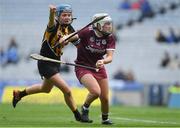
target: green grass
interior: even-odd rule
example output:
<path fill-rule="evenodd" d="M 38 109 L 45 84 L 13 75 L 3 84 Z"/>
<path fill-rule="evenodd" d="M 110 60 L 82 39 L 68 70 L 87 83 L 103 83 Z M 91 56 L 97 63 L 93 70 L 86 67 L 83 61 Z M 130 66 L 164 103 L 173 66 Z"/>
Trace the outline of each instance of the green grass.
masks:
<path fill-rule="evenodd" d="M 67 106 L 60 104 L 52 105 L 54 104 L 48 105 L 28 104 L 24 104 L 20 103 L 15 109 L 9 104 L 0 104 L 0 127 L 107 127 L 107 126 L 101 125 L 100 111 L 100 107 L 96 107 L 92 106 L 90 110 L 90 118 L 94 120 L 95 121 L 91 124 L 81 123 L 75 121 L 73 115 Z M 180 109 L 170 109 L 163 107 L 135 107 L 115 106 L 111 106 L 110 109 L 111 110 L 110 117 L 114 123 L 112 126 L 108 126 L 109 127 L 176 127 L 180 126 Z"/>

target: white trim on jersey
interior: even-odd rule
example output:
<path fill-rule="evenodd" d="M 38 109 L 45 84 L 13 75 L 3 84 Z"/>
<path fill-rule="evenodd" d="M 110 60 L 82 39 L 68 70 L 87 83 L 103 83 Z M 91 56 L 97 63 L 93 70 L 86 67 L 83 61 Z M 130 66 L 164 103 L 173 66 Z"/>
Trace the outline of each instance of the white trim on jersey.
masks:
<path fill-rule="evenodd" d="M 112 51 L 116 50 L 112 48 L 110 49 L 105 49 L 108 50 L 114 50 Z"/>

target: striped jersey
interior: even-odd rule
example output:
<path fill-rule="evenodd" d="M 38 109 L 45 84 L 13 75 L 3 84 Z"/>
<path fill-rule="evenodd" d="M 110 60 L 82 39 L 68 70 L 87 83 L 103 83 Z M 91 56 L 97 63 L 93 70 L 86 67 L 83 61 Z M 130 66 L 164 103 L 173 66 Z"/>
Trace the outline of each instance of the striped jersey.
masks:
<path fill-rule="evenodd" d="M 55 46 L 58 42 L 59 44 L 60 37 L 61 39 L 64 35 L 68 35 L 74 32 L 75 31 L 73 27 L 70 25 L 60 25 L 56 19 L 55 25 L 52 27 L 51 28 L 47 27 L 45 31 L 43 39 L 43 43 L 48 43 L 49 46 L 51 50 L 56 56 L 60 57 L 63 53 L 62 49 L 63 49 L 64 46 L 61 44 L 54 48 L 52 47 Z"/>

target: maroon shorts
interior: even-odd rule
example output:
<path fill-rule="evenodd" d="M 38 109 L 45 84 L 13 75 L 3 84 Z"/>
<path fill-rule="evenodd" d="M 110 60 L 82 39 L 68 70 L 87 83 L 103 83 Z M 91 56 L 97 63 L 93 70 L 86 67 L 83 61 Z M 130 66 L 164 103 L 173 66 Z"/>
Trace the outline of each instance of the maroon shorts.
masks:
<path fill-rule="evenodd" d="M 95 77 L 95 79 L 99 80 L 107 78 L 107 74 L 105 68 L 104 67 L 99 69 L 99 71 L 97 72 L 93 70 L 88 69 L 80 67 L 75 67 L 76 76 L 80 82 L 81 77 L 85 75 L 86 74 L 90 74 Z"/>

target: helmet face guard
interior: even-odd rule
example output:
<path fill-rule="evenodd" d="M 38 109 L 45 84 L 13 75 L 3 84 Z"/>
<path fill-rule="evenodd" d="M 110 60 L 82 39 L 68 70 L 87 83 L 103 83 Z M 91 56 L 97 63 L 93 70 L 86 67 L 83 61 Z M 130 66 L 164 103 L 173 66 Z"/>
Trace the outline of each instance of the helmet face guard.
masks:
<path fill-rule="evenodd" d="M 94 24 L 93 23 L 93 28 L 98 31 L 102 33 L 104 35 L 108 35 L 112 33 L 112 31 L 113 25 L 111 17 L 106 13 L 97 13 L 99 14 L 95 14 L 93 17 L 93 20 L 101 16 L 107 16 L 105 18 L 99 21 Z"/>
<path fill-rule="evenodd" d="M 58 20 L 58 22 L 59 20 L 61 24 L 61 20 L 59 19 L 62 13 L 71 13 L 72 16 L 72 10 L 71 5 L 67 4 L 63 4 L 59 6 L 56 8 L 56 17 Z M 72 18 L 70 23 L 68 24 L 71 24 L 73 20 L 73 18 Z"/>

